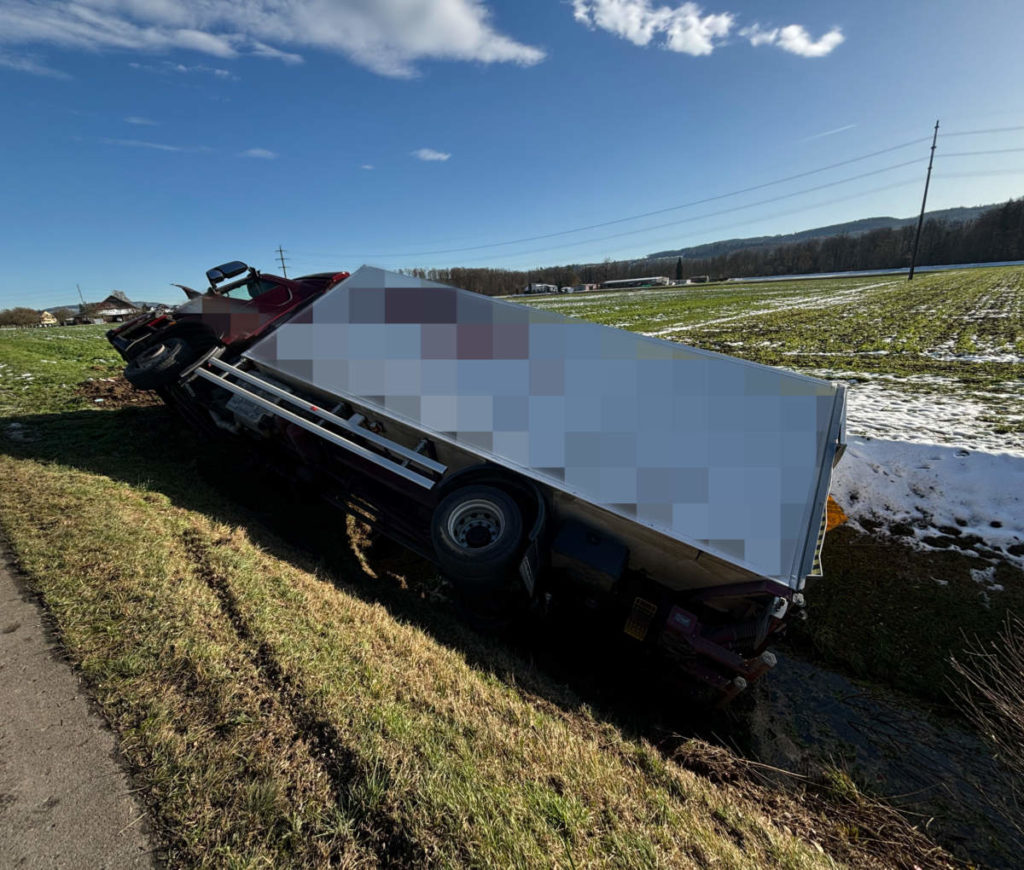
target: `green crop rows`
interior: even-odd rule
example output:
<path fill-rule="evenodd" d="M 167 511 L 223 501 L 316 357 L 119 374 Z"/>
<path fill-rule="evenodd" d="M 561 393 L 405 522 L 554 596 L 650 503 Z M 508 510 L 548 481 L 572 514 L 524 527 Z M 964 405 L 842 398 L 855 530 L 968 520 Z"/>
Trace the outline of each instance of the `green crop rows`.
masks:
<path fill-rule="evenodd" d="M 950 393 L 985 405 L 987 420 L 996 432 L 1024 432 L 1024 268 L 1005 267 L 920 274 L 910 283 L 902 275 L 721 285 L 673 289 L 546 297 L 528 300 L 530 305 L 758 362 L 851 381 L 877 378 L 903 390 Z"/>

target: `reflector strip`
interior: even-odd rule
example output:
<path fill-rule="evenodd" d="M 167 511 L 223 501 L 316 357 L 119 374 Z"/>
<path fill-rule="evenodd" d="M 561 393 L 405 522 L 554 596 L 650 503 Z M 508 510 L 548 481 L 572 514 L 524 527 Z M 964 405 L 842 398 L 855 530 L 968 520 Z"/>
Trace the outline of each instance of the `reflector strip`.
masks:
<path fill-rule="evenodd" d="M 657 605 L 645 599 L 638 597 L 634 601 L 632 610 L 624 628 L 626 634 L 640 641 L 645 639 L 651 622 L 657 611 Z"/>

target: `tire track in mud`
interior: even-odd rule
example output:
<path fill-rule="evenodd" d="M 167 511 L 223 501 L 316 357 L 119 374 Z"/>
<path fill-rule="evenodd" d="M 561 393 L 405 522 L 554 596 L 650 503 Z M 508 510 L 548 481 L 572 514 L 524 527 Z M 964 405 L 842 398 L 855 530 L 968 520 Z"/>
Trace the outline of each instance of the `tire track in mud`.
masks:
<path fill-rule="evenodd" d="M 283 713 L 294 725 L 294 739 L 307 744 L 311 756 L 327 776 L 335 802 L 353 821 L 356 840 L 383 864 L 398 867 L 420 867 L 427 863 L 427 853 L 400 821 L 385 812 L 354 805 L 353 786 L 375 775 L 374 771 L 349 748 L 335 726 L 316 709 L 293 678 L 283 670 L 271 645 L 257 637 L 241 611 L 238 601 L 226 577 L 214 568 L 209 557 L 209 546 L 196 529 L 186 529 L 181 537 L 184 548 L 199 578 L 212 590 L 240 641 L 243 651 L 270 692 L 277 697 Z"/>

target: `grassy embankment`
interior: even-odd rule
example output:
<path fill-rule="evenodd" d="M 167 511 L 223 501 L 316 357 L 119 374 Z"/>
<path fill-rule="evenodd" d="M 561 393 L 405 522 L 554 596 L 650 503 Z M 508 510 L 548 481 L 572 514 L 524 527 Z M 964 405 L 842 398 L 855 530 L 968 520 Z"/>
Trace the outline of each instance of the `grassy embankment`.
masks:
<path fill-rule="evenodd" d="M 336 548 L 316 559 L 287 545 L 261 525 L 259 503 L 246 509 L 199 476 L 195 440 L 162 406 L 111 409 L 75 392 L 75 383 L 117 371 L 99 329 L 0 332 L 0 528 L 28 582 L 43 600 L 63 643 L 115 730 L 172 866 L 388 865 L 831 867 L 837 862 L 857 866 L 945 866 L 941 855 L 885 815 L 887 831 L 863 823 L 855 793 L 828 812 L 761 786 L 714 784 L 595 716 L 566 690 L 549 682 L 500 647 L 463 630 L 442 611 L 422 619 L 415 594 L 393 598 L 353 554 L 344 517 L 322 516 L 318 540 Z M 267 513 L 294 508 L 278 502 Z"/>
<path fill-rule="evenodd" d="M 857 381 L 875 380 L 893 389 L 944 399 L 953 395 L 985 406 L 983 420 L 991 432 L 1019 440 L 1024 429 L 1024 364 L 1011 358 L 1024 356 L 1024 269 L 1008 267 L 918 275 L 911 285 L 899 275 L 730 285 L 527 300 L 529 304 L 768 364 Z M 828 537 L 824 557 L 826 579 L 808 590 L 808 621 L 793 636 L 854 673 L 883 681 L 935 701 L 947 702 L 952 674 L 948 657 L 963 650 L 966 638 L 996 639 L 1008 613 L 1024 614 L 1024 573 L 1007 563 L 999 564 L 995 581 L 1004 587 L 985 604 L 970 573 L 980 561 L 954 552 L 922 553 L 893 542 L 839 529 Z"/>

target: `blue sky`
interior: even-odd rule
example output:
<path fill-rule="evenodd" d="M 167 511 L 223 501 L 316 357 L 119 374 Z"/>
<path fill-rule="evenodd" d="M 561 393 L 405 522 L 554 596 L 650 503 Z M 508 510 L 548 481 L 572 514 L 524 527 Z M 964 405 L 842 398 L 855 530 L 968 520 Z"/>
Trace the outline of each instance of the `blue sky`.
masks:
<path fill-rule="evenodd" d="M 1014 1 L 906 3 L 872 0 L 843 5 L 797 0 L 682 3 L 672 0 L 276 0 L 0 0 L 0 106 L 5 122 L 0 144 L 0 256 L 5 267 L 0 307 L 77 302 L 76 283 L 91 300 L 118 288 L 137 300 L 177 299 L 170 281 L 199 284 L 206 267 L 236 258 L 275 272 L 275 248 L 284 245 L 291 274 L 360 266 L 486 266 L 519 268 L 627 257 L 729 237 L 787 232 L 872 215 L 911 216 L 919 207 L 929 143 L 924 141 L 815 174 L 695 206 L 676 208 L 927 138 L 937 117 L 942 124 L 928 208 L 996 202 L 1024 194 L 1024 129 L 975 133 L 1024 126 L 1023 4 Z M 667 209 L 660 214 L 575 232 L 564 232 Z"/>

